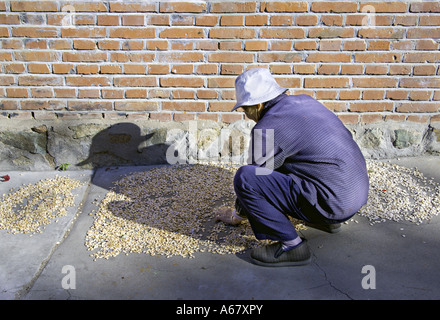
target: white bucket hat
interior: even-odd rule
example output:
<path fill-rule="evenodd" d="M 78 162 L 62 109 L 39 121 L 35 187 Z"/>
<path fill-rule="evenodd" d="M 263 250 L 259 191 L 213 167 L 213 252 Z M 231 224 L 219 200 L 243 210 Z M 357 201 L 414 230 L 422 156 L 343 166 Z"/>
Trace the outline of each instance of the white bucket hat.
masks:
<path fill-rule="evenodd" d="M 242 106 L 250 106 L 269 101 L 288 90 L 278 85 L 278 84 L 267 68 L 252 68 L 239 75 L 235 81 L 235 87 L 237 103 L 231 111 L 233 111 Z"/>

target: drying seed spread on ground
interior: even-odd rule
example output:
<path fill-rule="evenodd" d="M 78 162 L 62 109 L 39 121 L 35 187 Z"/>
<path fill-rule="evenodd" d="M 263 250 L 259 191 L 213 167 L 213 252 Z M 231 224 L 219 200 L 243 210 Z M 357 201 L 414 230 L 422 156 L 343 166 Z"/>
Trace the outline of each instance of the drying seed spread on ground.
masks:
<path fill-rule="evenodd" d="M 221 254 L 235 253 L 250 248 L 266 244 L 255 239 L 248 221 L 238 226 L 230 226 L 220 222 L 215 223 L 215 209 L 221 206 L 233 207 L 235 199 L 233 180 L 237 168 L 226 165 L 198 165 L 165 166 L 131 174 L 116 182 L 114 189 L 110 190 L 99 204 L 93 225 L 86 234 L 85 244 L 95 258 L 108 258 L 123 253 L 135 252 L 156 255 L 194 257 L 195 252 L 209 252 Z M 372 225 L 388 220 L 412 222 L 418 224 L 428 221 L 440 213 L 440 185 L 431 179 L 427 179 L 420 171 L 384 162 L 367 161 L 368 171 L 370 179 L 370 192 L 367 204 L 359 211 L 359 215 L 367 217 Z M 80 181 L 66 177 L 58 176 L 52 179 L 42 180 L 34 184 L 25 185 L 0 197 L 0 230 L 4 229 L 11 233 L 39 233 L 47 225 L 66 215 L 67 208 L 74 205 L 75 195 L 72 191 L 84 184 Z M 299 221 L 291 219 L 299 230 L 307 229 Z"/>
<path fill-rule="evenodd" d="M 237 253 L 243 250 L 265 244 L 255 238 L 248 222 L 235 226 L 228 226 L 221 222 L 215 223 L 214 210 L 221 206 L 233 207 L 235 196 L 233 188 L 233 178 L 237 168 L 228 166 L 199 164 L 190 166 L 167 166 L 129 175 L 116 182 L 115 188 L 109 192 L 101 202 L 95 216 L 95 222 L 86 235 L 86 245 L 89 250 L 96 251 L 91 255 L 96 258 L 108 258 L 123 253 L 127 254 L 133 252 L 155 255 L 194 257 L 195 252 L 209 252 L 221 254 Z M 440 185 L 426 178 L 417 170 L 375 161 L 367 161 L 370 180 L 370 193 L 368 203 L 360 210 L 359 214 L 367 217 L 372 224 L 388 220 L 403 220 L 420 223 L 437 215 L 440 207 Z M 297 229 L 303 230 L 307 228 L 297 220 L 291 219 Z"/>
<path fill-rule="evenodd" d="M 220 222 L 215 222 L 215 209 L 221 206 L 234 206 L 235 194 L 233 188 L 233 178 L 237 168 L 226 166 L 197 164 L 181 166 L 166 166 L 132 174 L 117 181 L 114 190 L 109 191 L 101 202 L 95 216 L 94 224 L 86 235 L 85 244 L 89 250 L 98 250 L 91 255 L 96 258 L 108 258 L 119 254 L 135 252 L 156 255 L 194 257 L 195 252 L 210 252 L 220 254 L 236 253 L 248 248 L 263 245 L 255 237 L 247 221 L 238 226 L 230 226 Z"/>
<path fill-rule="evenodd" d="M 426 177 L 418 170 L 414 168 L 408 168 L 385 162 L 372 161 L 368 161 L 367 165 L 370 181 L 369 198 L 367 204 L 360 210 L 359 214 L 368 218 L 371 224 L 382 222 L 389 220 L 398 221 L 406 221 L 418 224 L 428 221 L 439 214 L 440 210 L 440 184 Z"/>
<path fill-rule="evenodd" d="M 19 233 L 28 233 L 33 234 L 42 232 L 43 227 L 53 222 L 55 219 L 66 215 L 68 207 L 74 206 L 74 202 L 76 195 L 72 193 L 73 190 L 80 187 L 83 183 L 77 180 L 66 177 L 56 176 L 55 178 L 42 180 L 34 184 L 30 184 L 22 186 L 15 191 L 11 190 L 9 194 L 4 195 L 0 200 L 0 229 L 5 229 L 10 233 L 16 234 Z"/>

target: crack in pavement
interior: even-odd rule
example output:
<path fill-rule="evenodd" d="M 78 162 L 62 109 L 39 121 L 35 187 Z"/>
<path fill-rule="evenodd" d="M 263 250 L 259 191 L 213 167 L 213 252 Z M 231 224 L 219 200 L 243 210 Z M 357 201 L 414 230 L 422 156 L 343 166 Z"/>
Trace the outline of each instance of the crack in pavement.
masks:
<path fill-rule="evenodd" d="M 314 252 L 312 250 L 312 256 L 314 257 L 313 262 L 314 265 L 323 273 L 325 281 L 327 282 L 329 286 L 338 292 L 345 296 L 350 300 L 354 300 L 351 296 L 335 286 L 330 280 L 326 272 L 317 262 L 317 258 Z"/>

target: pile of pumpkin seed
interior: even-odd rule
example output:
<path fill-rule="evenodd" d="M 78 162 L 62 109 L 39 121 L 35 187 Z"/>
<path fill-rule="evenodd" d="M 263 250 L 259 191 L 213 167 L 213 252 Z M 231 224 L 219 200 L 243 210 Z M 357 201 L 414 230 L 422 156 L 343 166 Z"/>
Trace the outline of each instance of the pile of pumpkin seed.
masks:
<path fill-rule="evenodd" d="M 96 251 L 91 255 L 95 258 L 107 258 L 116 256 L 121 253 L 143 253 L 154 255 L 193 257 L 195 252 L 210 252 L 220 254 L 238 253 L 248 248 L 260 246 L 265 243 L 256 239 L 247 221 L 236 227 L 215 221 L 215 209 L 224 206 L 234 208 L 235 194 L 233 187 L 233 178 L 237 168 L 226 165 L 209 165 L 197 164 L 195 165 L 165 166 L 131 174 L 116 182 L 114 188 L 108 192 L 94 215 L 95 219 L 85 238 L 85 246 L 92 251 Z M 291 220 L 301 228 L 299 221 Z"/>
<path fill-rule="evenodd" d="M 42 232 L 45 227 L 59 218 L 66 216 L 68 208 L 74 206 L 76 195 L 73 190 L 83 186 L 82 182 L 67 176 L 57 176 L 54 178 L 50 178 L 38 181 L 37 183 L 24 185 L 15 190 L 11 189 L 9 193 L 3 195 L 0 199 L 0 230 L 3 229 L 12 234 L 22 233 L 31 235 Z"/>
<path fill-rule="evenodd" d="M 421 173 L 417 168 L 409 168 L 386 162 L 368 160 L 367 165 L 370 182 L 369 196 L 367 204 L 360 209 L 359 214 L 368 218 L 372 225 L 378 223 L 388 221 L 405 221 L 418 224 L 429 221 L 440 213 L 440 184 L 432 178 L 428 178 Z"/>

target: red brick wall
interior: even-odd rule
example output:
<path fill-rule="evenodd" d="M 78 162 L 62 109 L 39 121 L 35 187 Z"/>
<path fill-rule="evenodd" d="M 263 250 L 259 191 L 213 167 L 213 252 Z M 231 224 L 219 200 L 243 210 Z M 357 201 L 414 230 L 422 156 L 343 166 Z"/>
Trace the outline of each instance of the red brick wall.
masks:
<path fill-rule="evenodd" d="M 406 121 L 427 123 L 440 120 L 440 79 L 439 75 L 440 3 L 415 1 L 399 2 L 272 1 L 166 2 L 138 1 L 0 1 L 0 117 L 50 119 L 62 116 L 69 118 L 121 117 L 176 121 L 202 119 L 230 122 L 243 119 L 242 112 L 229 112 L 235 102 L 234 81 L 237 75 L 251 67 L 268 67 L 281 85 L 288 87 L 293 94 L 306 93 L 321 101 L 347 124 L 357 124 L 387 121 Z"/>

